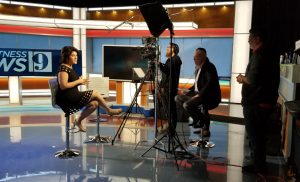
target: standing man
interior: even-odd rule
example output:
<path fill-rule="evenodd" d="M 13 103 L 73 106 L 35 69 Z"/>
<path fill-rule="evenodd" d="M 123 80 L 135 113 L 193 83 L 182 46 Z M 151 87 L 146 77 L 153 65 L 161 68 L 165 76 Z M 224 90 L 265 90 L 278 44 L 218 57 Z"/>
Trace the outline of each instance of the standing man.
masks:
<path fill-rule="evenodd" d="M 267 128 L 266 124 L 269 118 L 271 113 L 277 102 L 280 73 L 279 68 L 279 61 L 270 58 L 271 55 L 268 51 L 265 43 L 266 35 L 263 29 L 257 28 L 251 29 L 248 41 L 252 52 L 249 62 L 247 66 L 245 76 L 241 75 L 241 74 L 236 77 L 238 83 L 242 84 L 242 98 L 243 114 L 244 114 L 246 130 L 249 141 L 249 145 L 253 162 L 253 164 L 246 165 L 242 167 L 243 172 L 251 172 L 263 174 L 266 172 L 266 134 Z"/>
<path fill-rule="evenodd" d="M 166 107 L 168 106 L 168 101 L 167 103 L 169 96 L 170 93 L 170 104 L 169 102 L 171 113 L 171 122 L 169 127 L 171 127 L 171 131 L 174 132 L 176 131 L 177 119 L 177 117 L 176 104 L 174 99 L 177 94 L 178 90 L 179 79 L 182 62 L 180 57 L 178 55 L 179 51 L 179 47 L 177 44 L 173 43 L 167 47 L 166 55 L 167 59 L 165 63 L 166 64 L 160 63 L 159 66 L 162 73 L 162 78 L 160 83 L 162 99 L 164 99 Z"/>
<path fill-rule="evenodd" d="M 178 110 L 184 110 L 188 115 L 192 117 L 193 121 L 191 125 L 197 128 L 203 128 L 203 136 L 210 137 L 210 118 L 208 112 L 208 110 L 212 109 L 218 106 L 221 101 L 221 93 L 217 71 L 213 63 L 210 62 L 208 58 L 206 53 L 206 49 L 202 48 L 196 48 L 194 55 L 194 61 L 196 69 L 195 74 L 195 81 L 194 85 L 190 88 L 188 93 L 184 95 L 177 95 L 175 100 L 178 105 Z M 184 112 L 180 119 L 186 120 Z M 198 107 L 202 105 L 201 112 Z M 198 133 L 201 131 L 197 131 L 194 133 Z"/>

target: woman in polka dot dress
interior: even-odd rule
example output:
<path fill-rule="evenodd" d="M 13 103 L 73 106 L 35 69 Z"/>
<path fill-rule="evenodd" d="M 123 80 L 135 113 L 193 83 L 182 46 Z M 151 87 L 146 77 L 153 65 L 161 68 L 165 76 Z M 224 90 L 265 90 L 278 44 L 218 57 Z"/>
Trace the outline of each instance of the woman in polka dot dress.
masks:
<path fill-rule="evenodd" d="M 78 88 L 79 85 L 87 85 L 89 81 L 88 79 L 84 79 L 78 76 L 76 72 L 72 69 L 72 65 L 77 63 L 77 59 L 78 51 L 75 47 L 69 46 L 64 46 L 61 51 L 61 59 L 57 77 L 59 85 L 56 96 L 56 102 L 61 108 L 65 113 L 66 115 L 70 115 L 82 109 L 83 109 L 78 119 L 73 122 L 76 124 L 81 132 L 85 132 L 87 130 L 81 125 L 82 120 L 88 116 L 95 111 L 99 105 L 105 109 L 108 114 L 113 115 L 121 113 L 123 109 L 112 109 L 108 107 L 105 101 L 98 92 L 92 90 L 84 91 L 79 91 Z"/>

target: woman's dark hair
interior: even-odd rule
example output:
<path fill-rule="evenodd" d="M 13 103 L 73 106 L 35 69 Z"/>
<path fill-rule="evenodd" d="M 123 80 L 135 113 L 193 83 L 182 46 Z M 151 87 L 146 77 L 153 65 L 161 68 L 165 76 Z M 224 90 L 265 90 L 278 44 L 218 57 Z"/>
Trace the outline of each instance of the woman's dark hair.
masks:
<path fill-rule="evenodd" d="M 74 48 L 76 47 L 70 46 L 66 46 L 61 49 L 61 53 L 60 64 L 67 64 L 69 57 L 73 51 L 77 52 L 78 55 L 78 49 Z"/>

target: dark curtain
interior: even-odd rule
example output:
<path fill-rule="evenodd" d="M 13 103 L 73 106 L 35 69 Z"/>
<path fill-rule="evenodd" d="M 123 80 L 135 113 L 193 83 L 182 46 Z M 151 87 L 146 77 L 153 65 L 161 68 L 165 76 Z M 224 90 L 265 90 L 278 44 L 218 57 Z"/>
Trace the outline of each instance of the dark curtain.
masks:
<path fill-rule="evenodd" d="M 267 32 L 269 37 L 268 41 L 270 46 L 271 45 L 274 52 L 274 57 L 275 55 L 279 61 L 279 55 L 284 53 L 293 51 L 295 48 L 295 41 L 300 40 L 300 20 L 299 22 L 300 16 L 300 0 L 253 0 L 253 9 L 252 26 L 266 26 Z"/>

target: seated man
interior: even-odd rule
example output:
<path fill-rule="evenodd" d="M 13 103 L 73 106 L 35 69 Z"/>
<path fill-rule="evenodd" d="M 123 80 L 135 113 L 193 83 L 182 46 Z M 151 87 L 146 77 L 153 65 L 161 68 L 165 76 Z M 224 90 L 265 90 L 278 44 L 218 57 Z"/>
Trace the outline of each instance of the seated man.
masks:
<path fill-rule="evenodd" d="M 195 72 L 195 82 L 194 84 L 185 95 L 177 95 L 175 98 L 178 107 L 178 111 L 183 111 L 192 117 L 193 121 L 192 125 L 196 128 L 203 128 L 203 136 L 210 136 L 210 130 L 209 132 L 210 125 L 210 121 L 209 117 L 208 110 L 212 109 L 218 106 L 221 101 L 221 93 L 217 71 L 213 63 L 210 62 L 206 55 L 206 50 L 203 48 L 196 48 L 194 55 L 194 60 L 196 69 Z M 185 113 L 179 112 L 179 121 L 186 120 Z M 195 131 L 195 133 L 200 133 L 200 131 Z"/>

